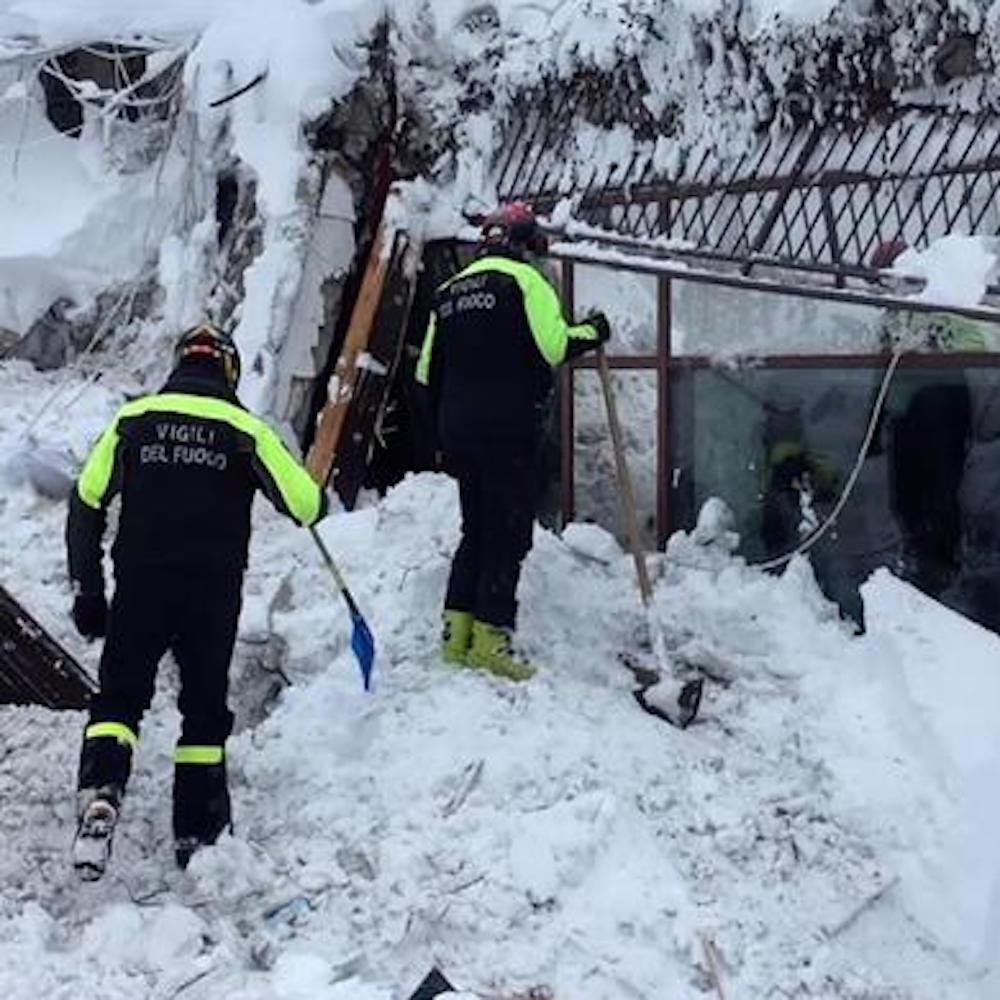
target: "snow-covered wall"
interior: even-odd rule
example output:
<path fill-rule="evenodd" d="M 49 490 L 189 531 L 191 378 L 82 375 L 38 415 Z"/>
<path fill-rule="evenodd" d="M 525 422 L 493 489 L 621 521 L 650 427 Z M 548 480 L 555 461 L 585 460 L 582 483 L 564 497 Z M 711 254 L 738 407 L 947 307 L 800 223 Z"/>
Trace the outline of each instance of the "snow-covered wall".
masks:
<path fill-rule="evenodd" d="M 216 174 L 236 163 L 254 181 L 261 241 L 245 273 L 234 329 L 245 358 L 242 394 L 254 409 L 273 409 L 283 378 L 279 366 L 319 197 L 318 173 L 302 126 L 321 115 L 369 72 L 367 48 L 380 17 L 391 16 L 394 70 L 408 143 L 424 137 L 423 158 L 437 153 L 427 172 L 437 187 L 420 192 L 436 219 L 427 235 L 453 232 L 461 209 L 481 210 L 494 202 L 490 169 L 513 101 L 544 78 L 567 78 L 582 69 L 636 75 L 642 115 L 662 130 L 656 164 L 670 173 L 696 141 L 733 156 L 760 128 L 809 117 L 848 117 L 914 87 L 991 66 L 1000 28 L 1000 3 L 977 0 L 950 3 L 844 0 L 587 0 L 548 7 L 526 0 L 367 3 L 362 0 L 171 0 L 161 3 L 0 0 L 0 197 L 6 220 L 0 240 L 0 323 L 9 338 L 24 334 L 59 298 L 84 311 L 99 293 L 154 274 L 163 293 L 133 333 L 149 340 L 170 336 L 204 312 L 218 278 L 214 203 Z M 164 150 L 144 169 L 122 170 L 115 143 L 140 141 L 125 124 L 109 130 L 109 116 L 94 102 L 80 139 L 62 138 L 45 118 L 37 71 L 47 56 L 97 41 L 118 41 L 185 58 L 181 109 Z M 585 160 L 601 147 L 620 155 L 634 140 L 625 126 L 580 131 L 578 155 Z M 218 105 L 226 96 L 253 82 L 243 95 Z M 992 100 L 988 76 L 982 99 Z"/>
<path fill-rule="evenodd" d="M 269 410 L 279 383 L 276 361 L 291 315 L 318 198 L 319 175 L 302 128 L 348 92 L 367 67 L 362 44 L 370 38 L 381 6 L 357 2 L 313 4 L 258 0 L 254 2 L 168 3 L 140 11 L 131 3 L 0 4 L 0 57 L 7 48 L 8 61 L 0 63 L 0 190 L 5 222 L 0 240 L 0 325 L 12 336 L 24 335 L 57 299 L 81 311 L 107 288 L 127 289 L 147 276 L 155 275 L 162 294 L 142 325 L 141 335 L 151 343 L 161 336 L 171 339 L 208 310 L 221 274 L 217 248 L 216 177 L 235 164 L 251 180 L 262 233 L 257 255 L 243 273 L 241 298 L 231 322 L 244 358 L 243 398 L 255 410 Z M 96 104 L 85 106 L 85 125 L 78 139 L 60 135 L 47 118 L 37 70 L 52 53 L 110 38 L 185 57 L 182 102 L 165 147 L 145 169 L 124 172 L 115 151 L 124 133 L 131 144 L 142 144 L 145 122 L 108 129 L 109 112 Z M 257 83 L 235 100 L 218 102 L 253 80 Z M 151 379 L 165 374 L 158 363 Z"/>
<path fill-rule="evenodd" d="M 853 121 L 884 109 L 906 95 L 915 100 L 996 102 L 996 87 L 990 74 L 1000 35 L 1000 6 L 993 0 L 957 0 L 953 3 L 855 0 L 595 0 L 548 7 L 524 0 L 503 0 L 490 4 L 455 2 L 430 4 L 396 5 L 402 86 L 444 141 L 439 173 L 454 176 L 476 209 L 476 196 L 489 204 L 491 192 L 476 182 L 499 152 L 501 127 L 518 101 L 545 81 L 565 80 L 585 70 L 597 74 L 598 88 L 620 87 L 628 96 L 627 121 L 654 131 L 656 172 L 672 176 L 707 148 L 723 160 L 735 157 L 763 130 L 816 121 Z M 634 136 L 623 119 L 578 123 L 572 134 L 580 163 L 590 166 L 627 155 Z M 951 83 L 982 72 L 974 95 Z"/>

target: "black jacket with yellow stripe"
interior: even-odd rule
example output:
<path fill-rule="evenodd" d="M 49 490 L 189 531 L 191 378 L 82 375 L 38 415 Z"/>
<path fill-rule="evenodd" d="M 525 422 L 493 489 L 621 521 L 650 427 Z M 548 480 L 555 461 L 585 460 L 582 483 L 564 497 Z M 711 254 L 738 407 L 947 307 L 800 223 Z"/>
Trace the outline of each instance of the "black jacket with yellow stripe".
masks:
<path fill-rule="evenodd" d="M 492 248 L 437 289 L 416 372 L 417 381 L 429 387 L 444 448 L 533 440 L 541 431 L 544 409 L 554 385 L 552 367 L 598 344 L 597 332 L 591 323 L 571 324 L 565 320 L 556 290 L 536 266 L 508 248 Z"/>
<path fill-rule="evenodd" d="M 259 487 L 279 510 L 303 525 L 315 524 L 326 512 L 326 495 L 268 425 L 247 411 L 213 368 L 189 361 L 182 364 L 160 392 L 125 403 L 94 446 L 81 472 L 70 501 L 67 537 L 70 576 L 78 590 L 89 593 L 103 591 L 101 557 L 107 505 L 120 492 L 122 504 L 113 552 L 116 568 L 161 565 L 189 566 L 194 571 L 240 571 L 246 566 L 252 498 Z"/>

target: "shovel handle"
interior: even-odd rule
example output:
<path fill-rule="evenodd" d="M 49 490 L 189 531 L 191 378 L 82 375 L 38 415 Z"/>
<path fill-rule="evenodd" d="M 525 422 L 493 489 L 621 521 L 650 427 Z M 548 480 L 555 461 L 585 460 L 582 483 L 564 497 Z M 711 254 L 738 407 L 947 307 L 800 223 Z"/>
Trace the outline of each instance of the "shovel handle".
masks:
<path fill-rule="evenodd" d="M 599 347 L 596 352 L 597 368 L 603 391 L 613 451 L 627 537 L 635 567 L 643 604 L 647 607 L 651 605 L 652 588 L 639 535 L 637 511 L 633 485 L 629 469 L 625 458 L 623 438 L 619 421 L 609 365 L 603 347 Z"/>

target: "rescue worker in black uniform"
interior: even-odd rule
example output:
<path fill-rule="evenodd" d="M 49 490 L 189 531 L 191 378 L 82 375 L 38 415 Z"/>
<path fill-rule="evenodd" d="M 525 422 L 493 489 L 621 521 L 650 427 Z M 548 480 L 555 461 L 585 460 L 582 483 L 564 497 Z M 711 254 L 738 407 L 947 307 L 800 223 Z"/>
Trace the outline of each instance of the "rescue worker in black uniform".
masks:
<path fill-rule="evenodd" d="M 169 648 L 179 667 L 182 728 L 175 752 L 173 825 L 178 863 L 184 866 L 197 845 L 213 843 L 231 821 L 224 748 L 234 720 L 227 704 L 229 664 L 235 640 L 248 547 L 252 498 L 259 487 L 279 510 L 303 525 L 313 525 L 326 513 L 327 497 L 272 429 L 242 406 L 235 393 L 240 371 L 239 353 L 230 337 L 209 323 L 188 330 L 177 345 L 175 368 L 161 391 L 123 404 L 90 453 L 71 496 L 67 528 L 69 572 L 76 595 L 72 614 L 78 631 L 87 638 L 106 637 L 99 669 L 99 690 L 92 701 L 81 752 L 78 787 L 78 845 L 90 835 L 110 840 L 138 742 L 140 721 L 151 701 L 158 662 Z M 116 588 L 109 612 L 102 568 L 102 546 L 108 503 L 121 494 L 120 518 L 112 550 Z M 84 878 L 100 877 L 106 857 L 88 860 L 85 846 L 77 866 Z"/>
<path fill-rule="evenodd" d="M 527 679 L 535 668 L 513 653 L 512 638 L 516 615 L 515 594 L 523 558 L 530 548 L 538 487 L 538 460 L 546 410 L 554 390 L 553 367 L 607 341 L 610 335 L 608 320 L 598 312 L 576 326 L 565 321 L 557 294 L 535 261 L 548 247 L 529 206 L 513 202 L 488 217 L 484 224 L 485 245 L 472 263 L 437 289 L 416 372 L 417 380 L 430 389 L 445 469 L 458 480 L 462 519 L 461 540 L 452 563 L 443 613 L 442 656 L 446 662 L 484 669 L 515 680 Z"/>
<path fill-rule="evenodd" d="M 964 519 L 960 497 L 974 431 L 971 387 L 964 368 L 950 366 L 939 370 L 923 368 L 899 372 L 889 400 L 887 425 L 889 432 L 890 508 L 903 533 L 899 574 L 935 599 L 956 584 L 962 572 Z M 953 352 L 979 352 L 987 349 L 980 325 L 966 318 L 944 312 L 916 314 L 905 311 L 889 312 L 882 329 L 883 346 L 887 352 L 908 341 L 920 351 Z M 877 270 L 892 267 L 908 245 L 898 238 L 877 246 L 869 265 Z"/>

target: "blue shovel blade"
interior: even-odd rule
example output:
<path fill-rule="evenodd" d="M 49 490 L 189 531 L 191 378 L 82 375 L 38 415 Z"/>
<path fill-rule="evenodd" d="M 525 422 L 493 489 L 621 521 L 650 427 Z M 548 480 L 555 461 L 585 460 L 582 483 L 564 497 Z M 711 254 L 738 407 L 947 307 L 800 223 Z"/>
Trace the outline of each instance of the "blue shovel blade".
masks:
<path fill-rule="evenodd" d="M 364 618 L 358 613 L 353 613 L 352 621 L 351 648 L 357 658 L 362 677 L 365 691 L 370 690 L 370 684 L 375 652 L 374 638 Z"/>

